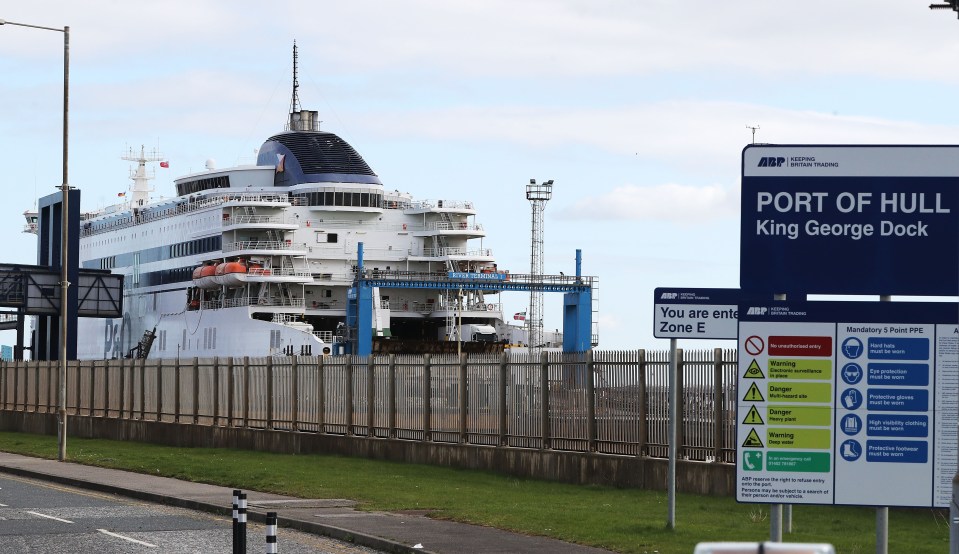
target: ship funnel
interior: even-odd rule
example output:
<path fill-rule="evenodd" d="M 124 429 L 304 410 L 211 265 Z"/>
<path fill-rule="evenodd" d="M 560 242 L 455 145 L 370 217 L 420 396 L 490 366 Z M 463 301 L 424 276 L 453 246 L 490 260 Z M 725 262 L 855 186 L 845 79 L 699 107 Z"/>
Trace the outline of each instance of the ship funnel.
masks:
<path fill-rule="evenodd" d="M 318 112 L 310 110 L 301 110 L 290 113 L 288 129 L 291 131 L 320 131 L 320 122 Z"/>

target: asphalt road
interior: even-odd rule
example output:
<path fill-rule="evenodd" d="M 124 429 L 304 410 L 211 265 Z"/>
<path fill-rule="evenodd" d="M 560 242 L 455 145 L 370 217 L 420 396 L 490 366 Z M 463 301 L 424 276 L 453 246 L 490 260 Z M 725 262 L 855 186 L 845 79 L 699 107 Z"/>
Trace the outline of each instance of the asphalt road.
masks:
<path fill-rule="evenodd" d="M 232 520 L 210 514 L 131 500 L 120 497 L 15 477 L 0 477 L 0 552 L 60 553 L 93 552 L 100 554 L 152 552 L 177 553 L 232 553 Z M 283 553 L 324 554 L 371 554 L 377 551 L 327 538 L 280 528 L 278 532 L 278 551 Z M 250 522 L 248 529 L 248 553 L 265 552 L 265 527 Z"/>

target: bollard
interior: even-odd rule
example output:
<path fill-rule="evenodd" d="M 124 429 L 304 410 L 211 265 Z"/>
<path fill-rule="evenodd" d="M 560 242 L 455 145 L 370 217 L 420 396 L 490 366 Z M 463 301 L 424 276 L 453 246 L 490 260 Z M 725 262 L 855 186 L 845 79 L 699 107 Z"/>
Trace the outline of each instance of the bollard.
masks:
<path fill-rule="evenodd" d="M 268 512 L 266 516 L 266 554 L 277 554 L 277 512 Z"/>
<path fill-rule="evenodd" d="M 247 554 L 247 495 L 241 492 L 238 496 L 238 545 L 237 554 Z"/>
<path fill-rule="evenodd" d="M 241 490 L 233 490 L 232 505 L 232 550 L 233 554 L 238 554 L 239 550 L 238 531 L 238 498 L 241 493 Z"/>

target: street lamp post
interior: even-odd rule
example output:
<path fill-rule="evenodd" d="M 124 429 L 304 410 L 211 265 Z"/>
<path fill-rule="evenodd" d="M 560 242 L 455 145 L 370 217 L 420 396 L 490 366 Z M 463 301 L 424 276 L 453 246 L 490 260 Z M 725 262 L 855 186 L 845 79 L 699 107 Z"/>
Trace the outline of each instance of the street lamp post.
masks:
<path fill-rule="evenodd" d="M 68 125 L 69 103 L 69 47 L 70 27 L 57 28 L 19 23 L 0 19 L 0 26 L 9 25 L 53 31 L 63 33 L 64 39 L 64 63 L 62 165 L 61 241 L 60 247 L 61 261 L 61 277 L 60 314 L 58 392 L 58 461 L 64 461 L 66 457 L 66 381 L 68 320 L 67 315 L 67 298 L 69 286 L 68 258 L 69 218 L 68 199 L 69 195 L 68 174 Z"/>

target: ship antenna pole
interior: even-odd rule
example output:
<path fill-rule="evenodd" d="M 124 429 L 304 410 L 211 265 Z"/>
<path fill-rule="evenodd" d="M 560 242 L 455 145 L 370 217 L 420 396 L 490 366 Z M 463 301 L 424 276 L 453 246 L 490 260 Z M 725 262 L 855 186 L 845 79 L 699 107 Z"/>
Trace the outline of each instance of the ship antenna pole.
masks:
<path fill-rule="evenodd" d="M 296 42 L 294 40 L 293 51 L 293 90 L 290 110 L 290 114 L 301 111 L 300 102 L 298 95 L 298 54 Z"/>

